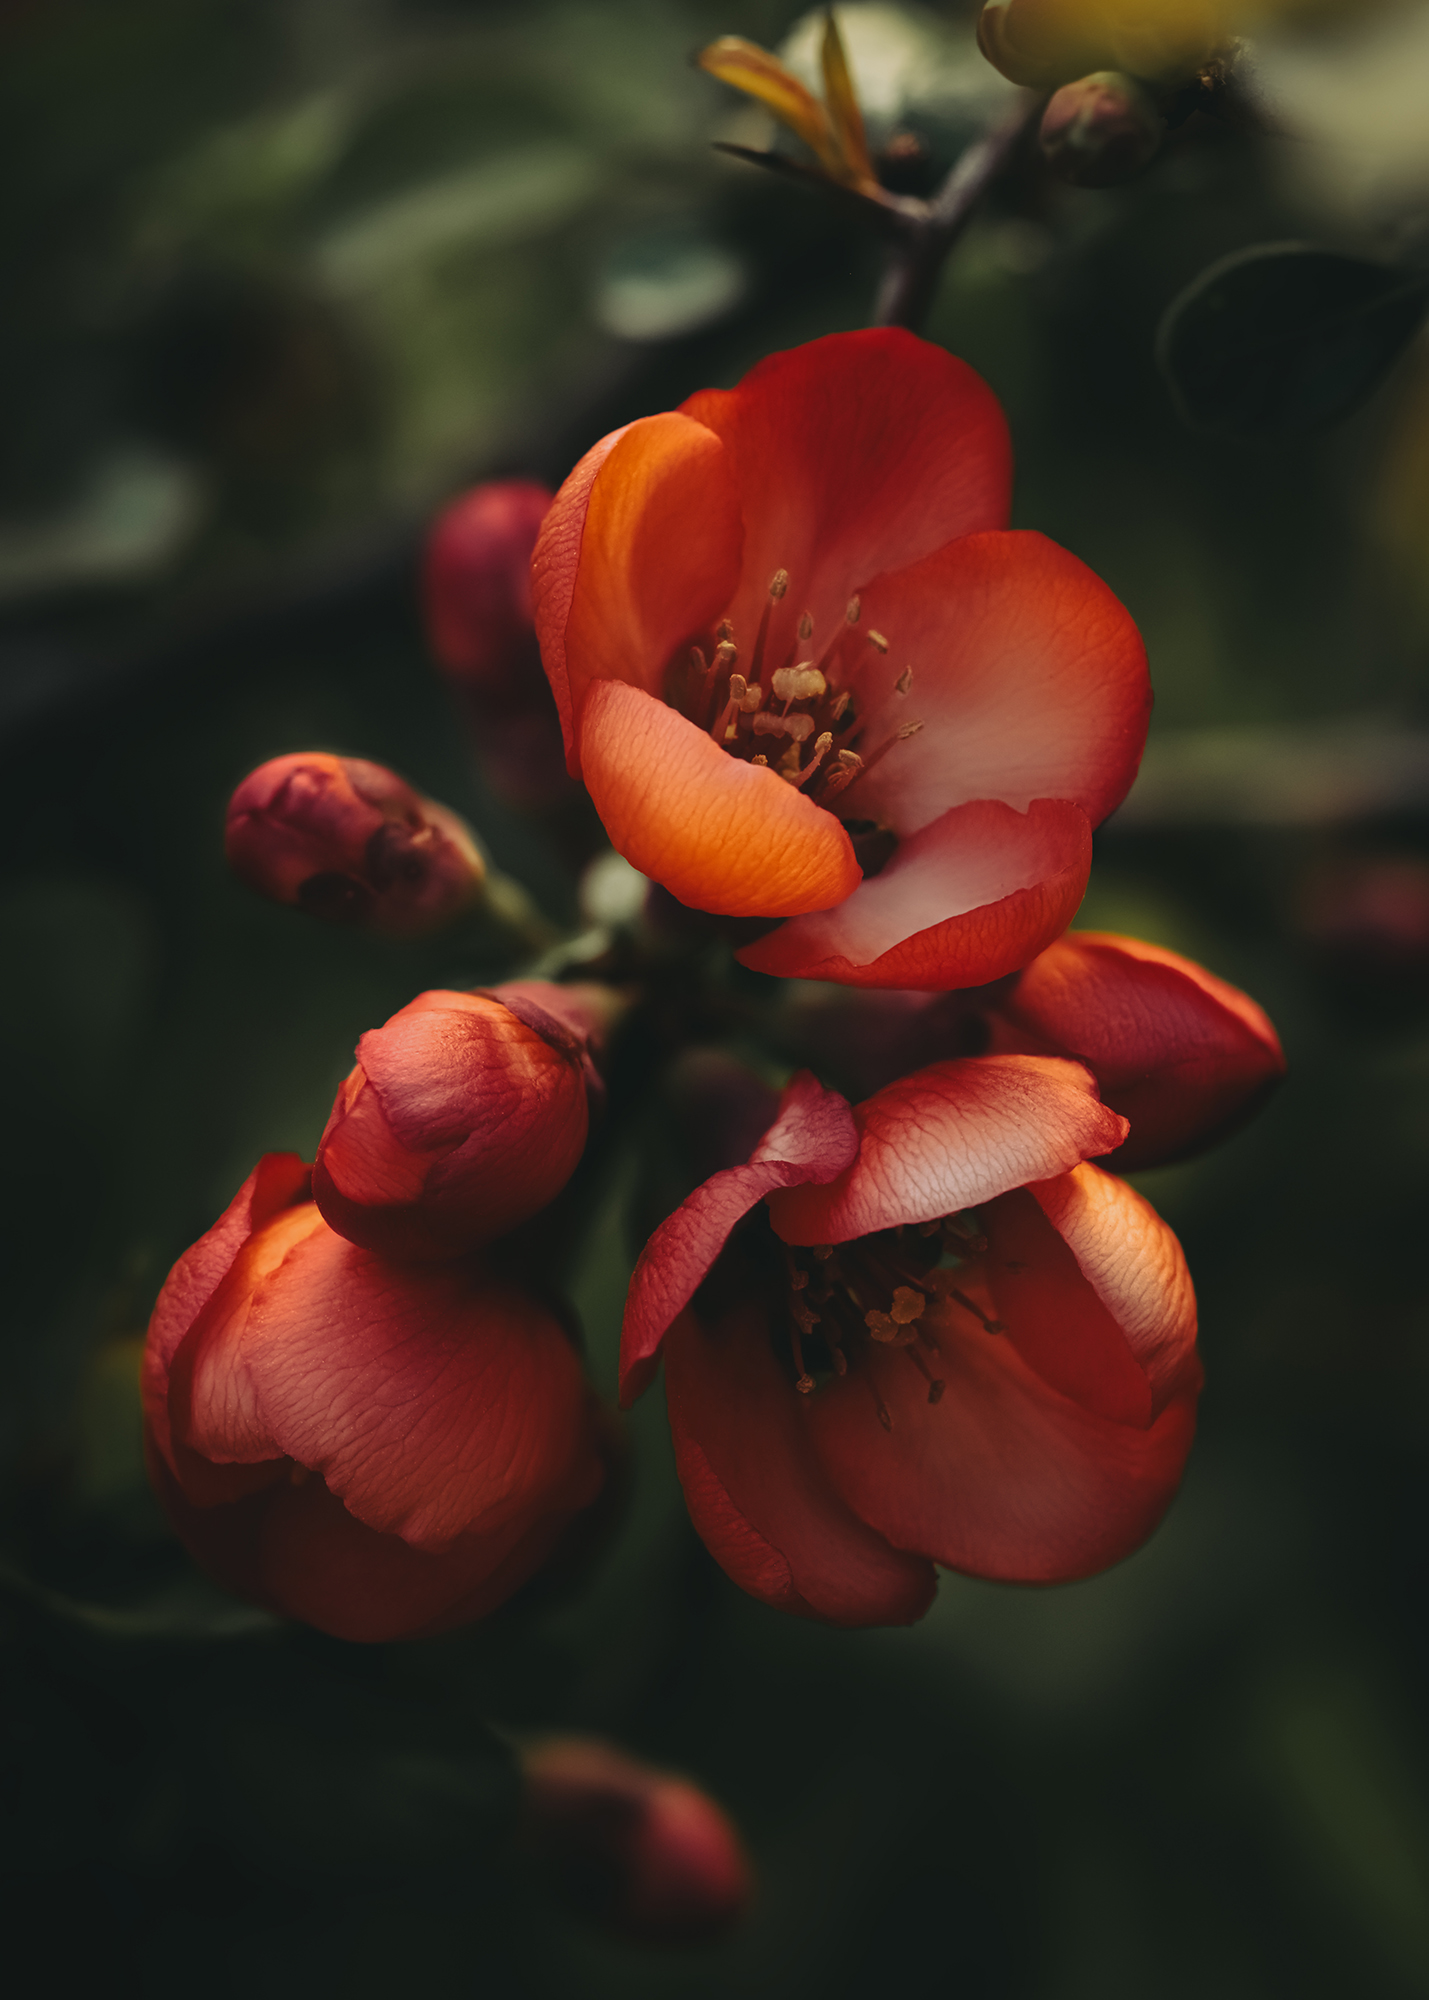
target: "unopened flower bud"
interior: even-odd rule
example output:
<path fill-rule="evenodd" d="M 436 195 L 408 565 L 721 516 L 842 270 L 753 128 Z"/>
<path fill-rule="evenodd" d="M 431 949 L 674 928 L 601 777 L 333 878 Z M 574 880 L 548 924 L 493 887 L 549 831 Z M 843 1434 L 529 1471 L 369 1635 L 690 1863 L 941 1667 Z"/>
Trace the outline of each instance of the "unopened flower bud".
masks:
<path fill-rule="evenodd" d="M 452 677 L 492 699 L 510 698 L 529 684 L 543 684 L 531 609 L 530 562 L 540 526 L 552 501 L 550 490 L 530 480 L 487 482 L 461 495 L 438 516 L 428 539 L 423 572 L 424 607 L 429 640 L 436 657 Z"/>
<path fill-rule="evenodd" d="M 458 697 L 487 777 L 503 798 L 522 808 L 541 808 L 560 802 L 574 789 L 566 767 L 557 709 L 541 664 L 532 615 L 530 565 L 538 531 L 553 498 L 548 489 L 530 480 L 486 482 L 458 497 L 437 517 L 429 537 L 423 566 L 422 597 L 429 644 Z"/>
<path fill-rule="evenodd" d="M 592 990 L 522 980 L 489 992 L 429 991 L 359 1041 L 356 1065 L 340 1088 L 318 1150 L 313 1176 L 313 1195 L 327 1223 L 353 1243 L 395 1260 L 454 1258 L 505 1233 L 554 1199 L 580 1160 L 589 1128 L 590 1096 L 599 1086 L 589 1051 L 603 1040 L 600 1008 Z"/>
<path fill-rule="evenodd" d="M 229 804 L 225 841 L 228 860 L 238 877 L 257 892 L 325 919 L 410 936 L 440 926 L 473 902 L 481 891 L 486 869 L 470 831 L 456 813 L 420 795 L 387 768 L 362 760 L 309 751 L 276 758 L 255 769 L 238 787 Z"/>
<path fill-rule="evenodd" d="M 579 1914 L 633 1943 L 696 1944 L 718 1937 L 744 1912 L 753 1889 L 750 1870 L 734 1827 L 719 1806 L 689 1780 L 650 1767 L 595 1739 L 559 1736 L 529 1746 L 521 1755 L 527 1782 L 523 1841 L 561 1895 Z"/>
<path fill-rule="evenodd" d="M 1071 184 L 1091 188 L 1109 187 L 1130 179 L 1140 172 L 1159 149 L 1166 125 L 1150 96 L 1133 78 L 1115 71 L 1100 71 L 1058 89 L 1045 110 L 1040 129 L 1040 147 L 1054 173 Z"/>

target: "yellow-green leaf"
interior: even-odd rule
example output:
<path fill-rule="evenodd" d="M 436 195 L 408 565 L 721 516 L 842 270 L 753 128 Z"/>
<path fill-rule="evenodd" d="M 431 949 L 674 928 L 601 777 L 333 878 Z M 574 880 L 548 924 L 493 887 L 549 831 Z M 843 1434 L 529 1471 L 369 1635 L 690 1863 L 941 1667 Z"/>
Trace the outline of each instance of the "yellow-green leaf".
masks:
<path fill-rule="evenodd" d="M 812 150 L 826 170 L 841 181 L 849 176 L 827 112 L 807 88 L 770 53 L 740 37 L 726 36 L 707 46 L 698 57 L 699 65 L 713 76 L 760 101 Z"/>

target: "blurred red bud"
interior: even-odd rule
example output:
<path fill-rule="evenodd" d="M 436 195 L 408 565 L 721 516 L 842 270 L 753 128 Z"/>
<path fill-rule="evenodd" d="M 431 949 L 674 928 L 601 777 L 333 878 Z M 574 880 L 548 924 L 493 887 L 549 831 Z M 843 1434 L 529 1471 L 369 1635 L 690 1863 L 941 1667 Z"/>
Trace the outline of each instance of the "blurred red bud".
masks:
<path fill-rule="evenodd" d="M 1393 984 L 1420 990 L 1429 974 L 1429 859 L 1415 853 L 1383 851 L 1335 858 L 1319 865 L 1305 878 L 1299 900 L 1300 929 L 1330 970 L 1352 981 L 1369 985 Z"/>
<path fill-rule="evenodd" d="M 1048 103 L 1040 128 L 1040 147 L 1053 172 L 1064 181 L 1087 188 L 1109 187 L 1131 179 L 1144 168 L 1159 149 L 1166 125 L 1149 94 L 1131 77 L 1114 71 L 1100 71 L 1060 88 Z"/>
<path fill-rule="evenodd" d="M 433 652 L 458 693 L 490 783 L 510 803 L 527 808 L 552 805 L 572 791 L 556 708 L 540 659 L 531 610 L 530 563 L 539 528 L 553 498 L 549 490 L 533 481 L 513 480 L 484 483 L 457 498 L 438 517 L 429 536 L 423 569 L 422 592 L 428 638 Z"/>
<path fill-rule="evenodd" d="M 522 981 L 488 992 L 429 991 L 359 1041 L 356 1065 L 341 1087 L 319 1146 L 313 1173 L 313 1195 L 327 1223 L 353 1243 L 395 1260 L 455 1258 L 503 1234 L 554 1199 L 581 1158 L 589 1129 L 589 1091 L 600 1088 L 589 1053 L 604 1040 L 599 1004 L 586 989 L 564 989 L 538 981 Z"/>
<path fill-rule="evenodd" d="M 595 1739 L 556 1736 L 527 1747 L 521 1755 L 527 1781 L 524 1828 L 525 1845 L 550 1876 L 557 1893 L 580 1915 L 632 1943 L 695 1945 L 717 1938 L 744 1913 L 752 1893 L 751 1872 L 735 1829 L 721 1807 L 689 1780 L 650 1767 Z"/>
<path fill-rule="evenodd" d="M 424 602 L 430 646 L 441 664 L 454 679 L 494 700 L 511 699 L 529 682 L 544 681 L 534 638 L 529 570 L 538 531 L 553 497 L 548 489 L 532 481 L 513 480 L 485 483 L 458 497 L 437 517 L 428 540 L 423 573 Z"/>
<path fill-rule="evenodd" d="M 239 878 L 260 894 L 323 918 L 398 935 L 412 935 L 440 926 L 476 900 L 486 871 L 470 831 L 456 813 L 420 795 L 385 767 L 356 759 L 309 751 L 275 758 L 255 769 L 236 789 L 229 804 L 225 840 L 228 861 Z"/>

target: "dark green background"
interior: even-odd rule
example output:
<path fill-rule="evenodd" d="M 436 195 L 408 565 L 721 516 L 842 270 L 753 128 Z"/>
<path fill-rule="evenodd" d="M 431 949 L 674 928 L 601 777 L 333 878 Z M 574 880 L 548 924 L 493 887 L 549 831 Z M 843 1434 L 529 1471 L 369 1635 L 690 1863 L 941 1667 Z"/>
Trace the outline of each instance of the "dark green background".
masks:
<path fill-rule="evenodd" d="M 1201 1163 L 1141 1178 L 1184 1239 L 1200 1294 L 1208 1389 L 1185 1490 L 1149 1547 L 1099 1581 L 1041 1592 L 946 1578 L 929 1619 L 912 1631 L 847 1635 L 786 1621 L 737 1595 L 686 1526 L 657 1388 L 635 1414 L 636 1503 L 624 1537 L 580 1597 L 437 1643 L 367 1652 L 267 1628 L 195 1579 L 148 1497 L 138 1456 L 133 1347 L 161 1278 L 266 1148 L 312 1149 L 355 1039 L 423 987 L 499 976 L 499 940 L 480 928 L 407 948 L 322 928 L 252 899 L 225 875 L 219 838 L 228 791 L 261 758 L 314 746 L 380 759 L 470 816 L 498 861 L 565 919 L 573 897 L 550 843 L 486 795 L 421 641 L 414 583 L 422 520 L 464 480 L 515 471 L 551 480 L 610 426 L 739 375 L 760 353 L 866 319 L 879 249 L 842 208 L 710 154 L 738 107 L 687 61 L 716 32 L 778 40 L 795 11 L 775 4 L 446 5 L 403 0 L 37 0 L 0 8 L 0 661 L 4 1295 L 4 1953 L 25 1992 L 80 1979 L 119 1994 L 939 1995 L 1038 2000 L 1429 1994 L 1429 1781 L 1424 1732 L 1429 964 L 1325 952 L 1304 917 L 1316 883 L 1349 855 L 1421 856 L 1427 828 L 1414 809 L 1256 824 L 1255 799 L 1105 828 L 1082 922 L 1142 931 L 1249 987 L 1281 1025 L 1293 1073 L 1258 1126 Z M 1250 731 L 1267 784 L 1305 726 L 1364 717 L 1412 728 L 1424 703 L 1425 627 L 1383 544 L 1414 553 L 1416 522 L 1384 524 L 1386 443 L 1426 420 L 1412 358 L 1349 425 L 1273 451 L 1202 441 L 1179 427 L 1151 356 L 1161 310 L 1207 261 L 1247 242 L 1306 232 L 1256 140 L 1197 123 L 1131 188 L 1093 196 L 1033 186 L 980 220 L 950 264 L 928 331 L 982 370 L 1006 403 L 1020 463 L 1016 515 L 1085 557 L 1119 592 L 1146 632 L 1158 696 L 1153 756 L 1194 730 Z M 600 1942 L 546 1904 L 503 1856 L 513 1780 L 481 1722 L 595 1730 L 698 1775 L 746 1829 L 762 1883 L 756 1912 L 718 1951 L 648 1955 Z M 610 1392 L 628 1252 L 618 1214 L 629 1158 L 577 1274 L 595 1379 Z M 907 114 L 949 156 L 967 105 L 935 90 Z M 967 95 L 985 91 L 953 10 Z"/>

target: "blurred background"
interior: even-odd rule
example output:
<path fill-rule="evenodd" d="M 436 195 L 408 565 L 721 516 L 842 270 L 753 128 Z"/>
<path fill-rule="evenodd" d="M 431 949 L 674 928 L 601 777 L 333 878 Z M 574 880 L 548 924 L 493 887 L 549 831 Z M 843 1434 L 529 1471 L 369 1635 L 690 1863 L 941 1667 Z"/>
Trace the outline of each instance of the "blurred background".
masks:
<path fill-rule="evenodd" d="M 7 1952 L 121 1994 L 851 1995 L 877 1991 L 1019 2000 L 1429 1994 L 1429 495 L 1429 348 L 1411 344 L 1374 394 L 1337 426 L 1260 443 L 1189 430 L 1156 367 L 1155 332 L 1170 301 L 1213 260 L 1250 244 L 1300 238 L 1416 272 L 1429 263 L 1429 19 L 1423 6 L 1350 7 L 1265 47 L 1259 71 L 1280 135 L 1190 118 L 1139 180 L 1099 193 L 1028 178 L 988 205 L 951 259 L 925 331 L 981 370 L 1007 407 L 1019 463 L 1015 518 L 1074 549 L 1127 603 L 1147 638 L 1158 702 L 1143 778 L 1100 837 L 1083 926 L 1129 930 L 1196 956 L 1265 1004 L 1285 1037 L 1292 1076 L 1257 1125 L 1201 1162 L 1139 1178 L 1184 1239 L 1200 1295 L 1208 1388 L 1185 1491 L 1143 1552 L 1091 1584 L 1025 1592 L 949 1577 L 922 1626 L 860 1635 L 801 1626 L 740 1597 L 688 1530 L 657 1390 L 634 1412 L 635 1500 L 624 1536 L 575 1598 L 518 1604 L 468 1635 L 369 1652 L 270 1628 L 197 1578 L 148 1495 L 138 1447 L 137 1348 L 161 1279 L 266 1149 L 312 1151 L 356 1039 L 426 985 L 471 985 L 510 969 L 494 930 L 398 946 L 266 906 L 227 876 L 220 831 L 231 787 L 265 757 L 313 747 L 378 759 L 470 817 L 496 861 L 564 922 L 575 900 L 556 842 L 486 789 L 422 639 L 416 577 L 425 522 L 464 483 L 519 473 L 554 483 L 611 426 L 738 377 L 764 352 L 867 321 L 881 246 L 844 206 L 712 151 L 772 134 L 689 58 L 717 33 L 812 52 L 815 28 L 777 0 L 5 0 L 0 7 L 0 685 L 3 1092 L 3 1831 Z M 680 1955 L 610 1945 L 542 1902 L 503 1857 L 511 1779 L 483 1724 L 588 1729 L 698 1776 L 738 1817 L 762 1881 L 758 1908 L 727 1945 Z M 975 52 L 968 7 L 840 9 L 876 148 L 896 137 L 904 187 L 925 191 L 1010 94 Z M 574 1281 L 594 1376 L 613 1394 L 631 1156 Z"/>

